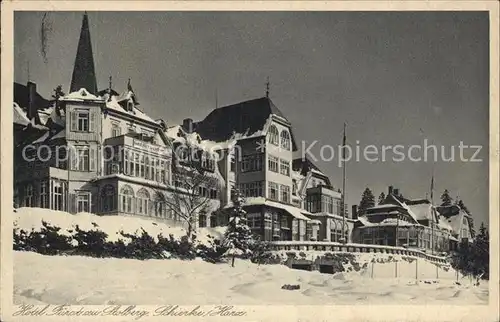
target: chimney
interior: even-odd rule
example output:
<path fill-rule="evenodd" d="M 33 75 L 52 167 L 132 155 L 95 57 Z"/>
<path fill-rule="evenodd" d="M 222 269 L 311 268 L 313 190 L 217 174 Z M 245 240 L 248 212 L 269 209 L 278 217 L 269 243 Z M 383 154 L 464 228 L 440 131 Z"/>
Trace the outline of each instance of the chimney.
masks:
<path fill-rule="evenodd" d="M 356 220 L 358 218 L 357 205 L 352 205 L 352 219 Z"/>
<path fill-rule="evenodd" d="M 393 186 L 392 185 L 388 187 L 388 192 L 389 196 L 391 194 L 393 194 Z"/>
<path fill-rule="evenodd" d="M 183 124 L 182 126 L 184 130 L 188 133 L 192 133 L 193 131 L 193 120 L 189 118 L 183 120 Z"/>
<path fill-rule="evenodd" d="M 38 123 L 36 102 L 36 84 L 30 81 L 27 83 L 28 91 L 28 100 L 27 115 L 28 119 L 33 120 L 31 119 L 35 118 L 35 123 Z"/>

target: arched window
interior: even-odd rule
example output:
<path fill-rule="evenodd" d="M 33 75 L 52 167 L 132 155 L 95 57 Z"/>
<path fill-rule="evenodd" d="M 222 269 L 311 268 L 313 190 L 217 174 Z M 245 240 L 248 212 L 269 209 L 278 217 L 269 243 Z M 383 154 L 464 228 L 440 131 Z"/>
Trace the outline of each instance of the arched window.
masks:
<path fill-rule="evenodd" d="M 200 228 L 207 227 L 207 218 L 205 214 L 200 214 L 199 217 L 199 226 Z"/>
<path fill-rule="evenodd" d="M 154 216 L 157 217 L 165 218 L 166 216 L 166 205 L 165 198 L 163 194 L 159 192 L 157 192 L 155 193 L 154 202 Z"/>
<path fill-rule="evenodd" d="M 101 211 L 104 212 L 114 211 L 116 208 L 115 199 L 116 201 L 115 194 L 115 190 L 113 186 L 111 185 L 105 185 L 101 190 Z"/>
<path fill-rule="evenodd" d="M 147 215 L 149 214 L 148 207 L 149 207 L 150 197 L 149 193 L 146 189 L 142 188 L 138 191 L 137 196 L 137 213 Z"/>
<path fill-rule="evenodd" d="M 126 185 L 120 190 L 121 210 L 123 212 L 132 213 L 133 211 L 133 206 L 134 192 L 133 190 L 130 186 Z"/>
<path fill-rule="evenodd" d="M 290 135 L 288 131 L 287 130 L 283 130 L 281 133 L 281 148 L 285 149 L 286 150 L 290 150 L 290 145 L 291 140 L 290 139 Z"/>
<path fill-rule="evenodd" d="M 333 242 L 337 242 L 338 240 L 337 233 L 337 229 L 336 222 L 335 220 L 331 220 L 330 233 L 331 231 L 331 241 Z"/>
<path fill-rule="evenodd" d="M 272 144 L 276 145 L 277 147 L 279 144 L 279 134 L 278 130 L 275 125 L 271 125 L 269 129 L 268 137 L 268 141 Z"/>

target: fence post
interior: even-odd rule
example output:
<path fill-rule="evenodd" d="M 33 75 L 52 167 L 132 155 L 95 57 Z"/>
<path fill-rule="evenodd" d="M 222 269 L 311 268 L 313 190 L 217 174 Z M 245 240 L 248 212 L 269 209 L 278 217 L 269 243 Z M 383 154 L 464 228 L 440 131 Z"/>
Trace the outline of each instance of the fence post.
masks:
<path fill-rule="evenodd" d="M 397 270 L 398 266 L 397 268 L 398 264 L 397 266 L 398 262 L 396 260 L 395 262 L 395 278 L 399 277 L 398 276 L 398 268 Z"/>
<path fill-rule="evenodd" d="M 418 285 L 418 256 L 416 259 L 416 282 Z"/>
<path fill-rule="evenodd" d="M 372 262 L 371 279 L 372 278 L 373 280 L 374 276 L 374 268 L 375 262 Z"/>
<path fill-rule="evenodd" d="M 436 267 L 436 279 L 439 279 L 439 268 L 437 264 Z"/>

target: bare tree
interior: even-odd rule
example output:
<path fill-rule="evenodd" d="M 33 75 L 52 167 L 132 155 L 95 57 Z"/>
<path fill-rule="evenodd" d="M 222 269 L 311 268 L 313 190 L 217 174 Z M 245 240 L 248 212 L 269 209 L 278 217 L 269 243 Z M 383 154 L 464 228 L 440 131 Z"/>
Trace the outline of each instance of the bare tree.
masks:
<path fill-rule="evenodd" d="M 167 195 L 165 202 L 167 207 L 173 214 L 176 219 L 182 221 L 187 227 L 187 236 L 190 240 L 195 235 L 200 215 L 208 215 L 216 209 L 221 203 L 217 201 L 222 183 L 219 179 L 214 155 L 204 150 L 197 144 L 186 139 L 184 143 L 172 143 L 173 157 L 172 168 L 175 191 Z"/>

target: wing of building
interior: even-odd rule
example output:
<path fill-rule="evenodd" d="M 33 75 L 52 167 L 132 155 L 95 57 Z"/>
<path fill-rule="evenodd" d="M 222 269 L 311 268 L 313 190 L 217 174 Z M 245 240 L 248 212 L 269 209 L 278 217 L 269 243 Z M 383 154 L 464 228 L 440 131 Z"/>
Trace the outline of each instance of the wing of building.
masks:
<path fill-rule="evenodd" d="M 353 241 L 364 244 L 372 244 L 416 248 L 430 252 L 440 253 L 455 249 L 462 240 L 473 240 L 470 231 L 470 218 L 457 204 L 445 207 L 436 207 L 427 199 L 407 199 L 402 196 L 399 190 L 390 186 L 386 198 L 379 205 L 369 208 L 363 213 L 358 215 L 353 234 Z"/>

